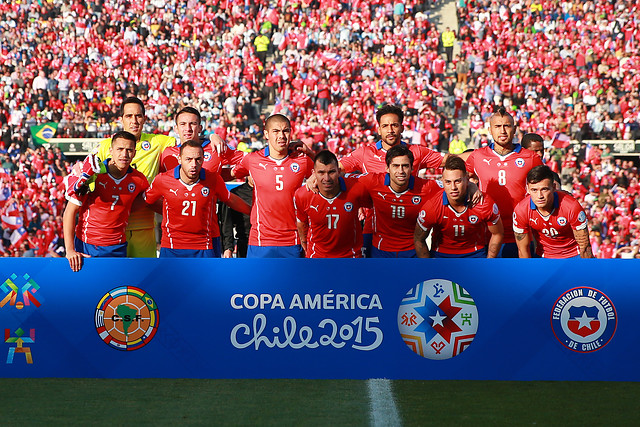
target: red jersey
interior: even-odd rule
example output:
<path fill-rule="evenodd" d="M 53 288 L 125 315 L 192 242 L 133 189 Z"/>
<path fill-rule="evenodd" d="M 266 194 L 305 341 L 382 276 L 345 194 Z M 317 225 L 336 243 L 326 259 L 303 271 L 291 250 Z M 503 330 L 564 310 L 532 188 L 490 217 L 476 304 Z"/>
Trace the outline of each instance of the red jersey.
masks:
<path fill-rule="evenodd" d="M 385 159 L 387 151 L 382 147 L 382 141 L 379 141 L 375 144 L 362 145 L 341 159 L 340 162 L 344 172 L 349 173 L 359 171 L 362 173 L 386 173 L 386 161 Z M 420 169 L 427 168 L 440 168 L 445 153 L 440 153 L 429 148 L 416 145 L 407 145 L 414 156 L 413 170 L 413 174 L 417 175 Z"/>
<path fill-rule="evenodd" d="M 537 254 L 546 258 L 567 258 L 579 255 L 579 247 L 575 239 L 573 230 L 584 230 L 587 226 L 587 218 L 583 209 L 577 200 L 569 194 L 557 191 L 554 195 L 554 207 L 552 213 L 547 217 L 540 214 L 529 195 L 517 205 L 513 214 L 513 230 L 518 233 L 527 233 L 531 231 L 537 242 Z"/>
<path fill-rule="evenodd" d="M 245 154 L 242 151 L 236 150 L 230 147 L 220 156 L 208 139 L 203 142 L 202 146 L 204 150 L 204 154 L 203 169 L 215 173 L 220 173 L 223 164 L 235 165 L 240 162 Z M 180 146 L 167 147 L 161 154 L 160 167 L 160 172 L 170 171 L 179 165 Z"/>
<path fill-rule="evenodd" d="M 340 178 L 340 191 L 333 199 L 327 199 L 323 196 L 310 191 L 305 187 L 300 188 L 295 192 L 294 203 L 297 220 L 308 225 L 306 257 L 311 258 L 361 258 L 362 238 L 361 226 L 358 217 L 358 210 L 362 205 L 370 206 L 370 201 L 368 193 L 358 178 Z"/>
<path fill-rule="evenodd" d="M 463 255 L 478 251 L 486 247 L 487 223 L 495 225 L 500 218 L 499 208 L 488 195 L 485 195 L 482 202 L 472 207 L 466 206 L 462 212 L 458 213 L 451 206 L 445 193 L 442 189 L 438 194 L 427 200 L 420 210 L 417 223 L 425 231 L 433 228 L 432 243 L 432 251 L 446 254 Z"/>
<path fill-rule="evenodd" d="M 388 174 L 371 174 L 364 175 L 359 178 L 366 187 L 373 204 L 373 246 L 382 251 L 395 252 L 411 250 L 415 249 L 413 239 L 416 223 L 420 209 L 426 199 L 433 196 L 440 190 L 440 186 L 434 181 L 415 177 L 410 177 L 409 188 L 402 193 L 395 193 L 390 186 L 390 178 Z"/>
<path fill-rule="evenodd" d="M 180 166 L 171 170 L 157 175 L 149 189 L 145 192 L 144 196 L 147 203 L 152 204 L 159 198 L 163 198 L 163 213 L 161 246 L 165 248 L 201 250 L 212 249 L 212 239 L 220 236 L 216 207 L 217 199 L 226 202 L 230 199 L 230 194 L 222 178 L 216 173 L 201 170 L 199 179 L 196 183 L 188 185 L 180 179 Z"/>
<path fill-rule="evenodd" d="M 532 168 L 543 164 L 539 156 L 535 153 L 516 144 L 513 151 L 504 156 L 497 154 L 494 150 L 494 143 L 487 146 L 473 151 L 467 160 L 466 165 L 470 174 L 474 174 L 478 177 L 480 184 L 480 190 L 491 197 L 498 206 L 504 226 L 504 243 L 515 243 L 512 225 L 512 215 L 515 205 L 526 197 L 526 175 Z"/>
<path fill-rule="evenodd" d="M 236 178 L 241 178 L 247 175 L 251 176 L 254 182 L 254 201 L 251 212 L 251 219 L 252 227 L 250 231 L 249 244 L 255 246 L 291 246 L 300 244 L 297 228 L 293 198 L 295 192 L 302 184 L 304 179 L 309 177 L 313 168 L 313 161 L 306 156 L 287 157 L 277 160 L 269 157 L 269 145 L 262 150 L 247 154 L 234 169 Z"/>
<path fill-rule="evenodd" d="M 110 246 L 126 242 L 125 230 L 127 225 L 132 204 L 137 196 L 149 187 L 147 179 L 142 173 L 130 167 L 126 174 L 121 179 L 115 179 L 108 173 L 99 174 L 95 175 L 95 189 L 84 196 L 68 200 L 80 206 L 79 214 L 75 232 L 77 237 L 85 243 L 98 246 Z M 109 159 L 105 160 L 106 165 Z"/>

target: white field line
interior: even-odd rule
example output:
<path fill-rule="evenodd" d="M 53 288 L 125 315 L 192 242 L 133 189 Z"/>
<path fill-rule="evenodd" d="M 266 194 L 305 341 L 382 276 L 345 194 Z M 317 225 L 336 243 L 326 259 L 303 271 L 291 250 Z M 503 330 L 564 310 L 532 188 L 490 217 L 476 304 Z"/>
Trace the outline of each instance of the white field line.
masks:
<path fill-rule="evenodd" d="M 367 382 L 368 391 L 370 402 L 370 424 L 372 427 L 393 426 L 400 426 L 402 425 L 393 393 L 391 381 L 387 379 L 369 379 Z"/>

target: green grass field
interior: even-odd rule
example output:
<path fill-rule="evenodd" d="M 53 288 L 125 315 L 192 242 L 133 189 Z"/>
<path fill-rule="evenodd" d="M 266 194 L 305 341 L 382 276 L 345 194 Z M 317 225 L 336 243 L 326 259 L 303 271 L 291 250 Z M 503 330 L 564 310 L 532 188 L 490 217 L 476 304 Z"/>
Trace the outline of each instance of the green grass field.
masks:
<path fill-rule="evenodd" d="M 129 380 L 75 379 L 0 379 L 0 426 L 36 425 L 165 425 L 176 424 L 265 426 L 272 425 L 349 425 L 358 426 L 377 425 L 434 426 L 519 425 L 606 426 L 639 425 L 637 417 L 640 407 L 637 396 L 640 391 L 640 383 L 585 382 L 429 381 L 379 381 L 389 387 L 390 395 L 372 396 L 371 382 L 352 380 L 180 380 L 158 379 Z M 396 414 L 390 409 L 395 401 Z"/>

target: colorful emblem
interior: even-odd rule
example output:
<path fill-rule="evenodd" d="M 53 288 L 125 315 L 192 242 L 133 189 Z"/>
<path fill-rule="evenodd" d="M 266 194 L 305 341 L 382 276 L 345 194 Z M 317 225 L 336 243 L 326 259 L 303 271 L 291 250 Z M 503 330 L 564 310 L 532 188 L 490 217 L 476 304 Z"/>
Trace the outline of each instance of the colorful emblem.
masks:
<path fill-rule="evenodd" d="M 559 217 L 557 220 L 558 225 L 561 226 L 565 226 L 567 223 L 567 219 L 564 217 Z"/>
<path fill-rule="evenodd" d="M 141 289 L 130 286 L 121 286 L 110 291 L 99 301 L 95 314 L 95 327 L 101 339 L 110 346 L 118 350 L 129 351 L 140 349 L 150 342 L 157 330 L 159 322 L 159 314 L 155 302 L 150 295 Z"/>
<path fill-rule="evenodd" d="M 150 142 L 148 141 L 142 141 L 141 146 L 142 149 L 146 151 L 150 150 L 151 146 Z"/>
<path fill-rule="evenodd" d="M 471 224 L 475 224 L 477 223 L 479 218 L 475 215 L 470 215 L 469 217 L 469 221 Z"/>
<path fill-rule="evenodd" d="M 204 152 L 204 161 L 207 162 L 211 160 L 211 156 L 212 157 L 210 152 Z"/>
<path fill-rule="evenodd" d="M 293 163 L 290 165 L 290 169 L 295 173 L 297 173 L 300 169 L 300 167 L 298 163 Z"/>
<path fill-rule="evenodd" d="M 208 187 L 202 187 L 201 192 L 202 196 L 207 197 L 209 196 L 210 191 Z"/>
<path fill-rule="evenodd" d="M 351 212 L 353 208 L 353 204 L 351 202 L 347 202 L 344 204 L 344 208 L 346 212 Z"/>
<path fill-rule="evenodd" d="M 521 168 L 525 166 L 525 160 L 521 158 L 519 158 L 515 160 L 515 163 L 517 167 Z"/>
<path fill-rule="evenodd" d="M 128 186 L 128 190 L 131 194 L 132 193 L 135 191 L 136 187 L 137 186 L 133 183 L 129 183 Z"/>
<path fill-rule="evenodd" d="M 434 279 L 422 282 L 408 292 L 399 307 L 397 319 L 400 333 L 407 346 L 413 351 L 423 357 L 436 360 L 452 358 L 466 349 L 474 339 L 478 326 L 478 312 L 474 301 L 467 291 L 459 285 L 448 280 L 440 279 Z"/>
<path fill-rule="evenodd" d="M 588 287 L 576 287 L 562 294 L 555 303 L 551 315 L 551 325 L 555 336 L 565 347 L 576 352 L 585 353 L 593 352 L 602 348 L 607 345 L 615 333 L 617 325 L 617 313 L 611 300 L 603 293 L 596 289 Z"/>
<path fill-rule="evenodd" d="M 420 204 L 421 200 L 421 196 L 413 196 L 412 199 L 412 203 L 415 205 Z"/>

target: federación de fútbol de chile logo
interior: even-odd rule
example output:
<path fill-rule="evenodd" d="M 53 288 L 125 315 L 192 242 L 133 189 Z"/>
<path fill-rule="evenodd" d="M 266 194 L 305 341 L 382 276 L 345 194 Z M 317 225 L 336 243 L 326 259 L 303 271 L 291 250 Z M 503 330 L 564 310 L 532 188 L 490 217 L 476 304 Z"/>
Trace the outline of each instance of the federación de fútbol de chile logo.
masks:
<path fill-rule="evenodd" d="M 577 352 L 586 353 L 596 351 L 607 345 L 614 336 L 617 325 L 617 313 L 611 300 L 599 290 L 591 287 L 576 287 L 565 292 L 556 300 L 551 313 L 551 321 L 552 329 L 559 342 L 569 349 Z"/>
<path fill-rule="evenodd" d="M 474 339 L 478 326 L 478 312 L 474 301 L 469 293 L 461 286 L 451 281 L 442 279 L 434 279 L 422 282 L 408 291 L 399 308 L 397 321 L 401 336 L 410 349 L 421 356 L 431 359 L 446 359 L 454 357 L 466 349 Z"/>
<path fill-rule="evenodd" d="M 103 296 L 98 304 L 95 314 L 95 327 L 101 339 L 110 346 L 116 349 L 124 351 L 138 350 L 150 342 L 156 333 L 159 322 L 159 313 L 155 302 L 149 294 L 140 288 L 129 286 L 123 286 L 113 289 Z"/>

